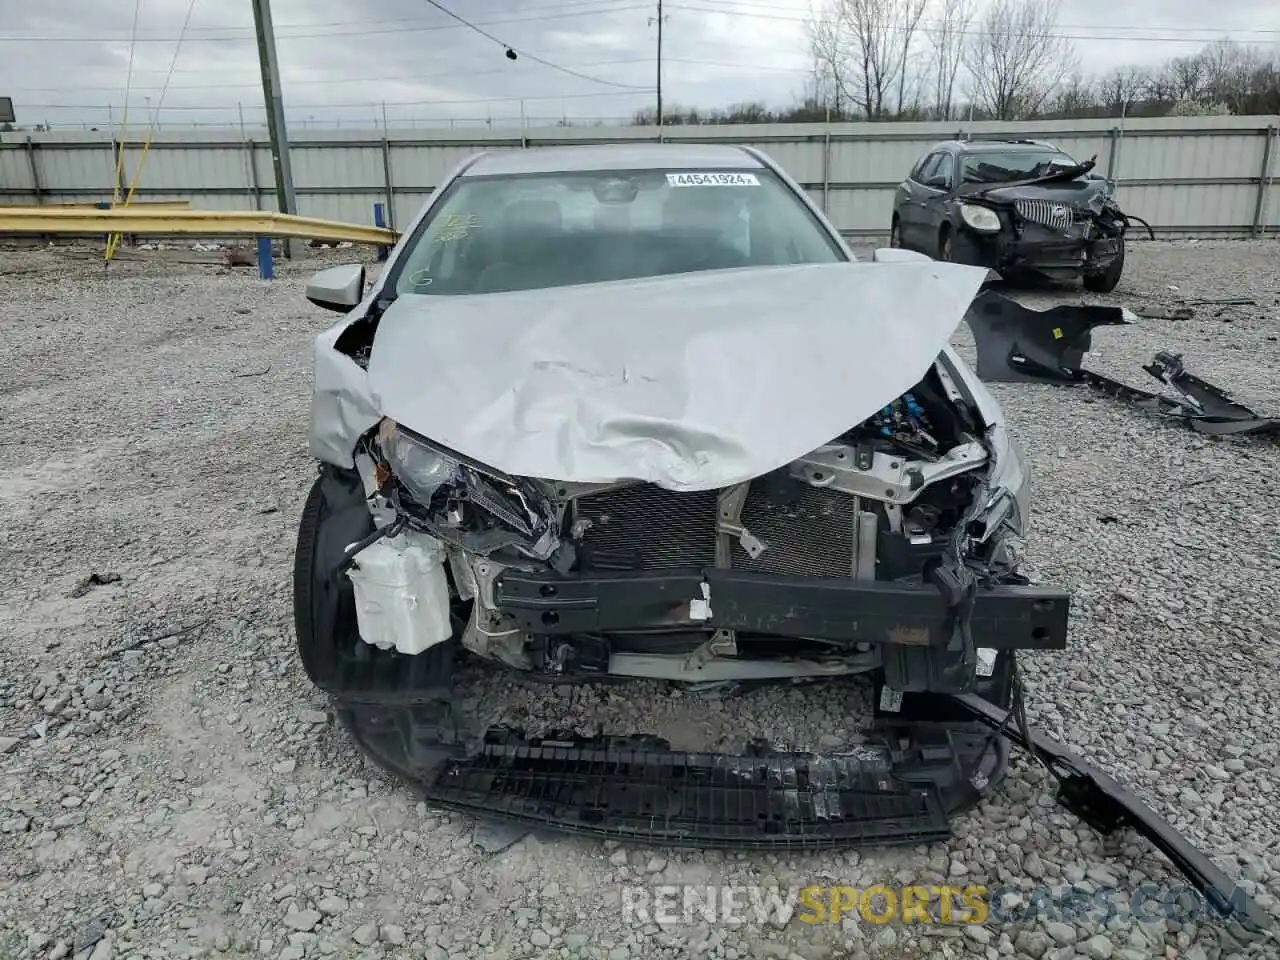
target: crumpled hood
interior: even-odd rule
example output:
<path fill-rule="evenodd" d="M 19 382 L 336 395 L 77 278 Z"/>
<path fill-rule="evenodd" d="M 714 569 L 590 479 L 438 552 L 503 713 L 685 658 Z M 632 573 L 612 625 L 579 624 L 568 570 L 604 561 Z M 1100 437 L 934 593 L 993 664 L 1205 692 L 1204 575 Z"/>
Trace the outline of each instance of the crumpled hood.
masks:
<path fill-rule="evenodd" d="M 509 474 L 569 482 L 648 481 L 673 490 L 713 489 L 748 480 L 783 466 L 855 426 L 918 382 L 947 343 L 987 274 L 984 269 L 936 262 L 897 262 L 789 266 L 706 272 L 530 291 L 464 296 L 401 295 L 380 318 L 368 366 L 370 396 L 384 415 L 446 447 Z"/>
<path fill-rule="evenodd" d="M 1017 200 L 1043 200 L 1083 207 L 1090 206 L 1096 198 L 1104 195 L 1110 190 L 1106 180 L 1086 179 L 1081 178 L 1076 180 L 1042 183 L 1015 184 L 1003 187 L 993 187 L 982 190 L 978 195 L 987 200 L 1003 203 L 1011 203 Z"/>

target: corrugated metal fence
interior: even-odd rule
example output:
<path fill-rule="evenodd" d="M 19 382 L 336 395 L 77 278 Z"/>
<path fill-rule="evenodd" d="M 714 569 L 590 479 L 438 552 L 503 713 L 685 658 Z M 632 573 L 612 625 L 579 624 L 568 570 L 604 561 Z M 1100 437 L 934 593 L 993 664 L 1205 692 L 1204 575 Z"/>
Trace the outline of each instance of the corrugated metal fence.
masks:
<path fill-rule="evenodd" d="M 1159 233 L 1174 236 L 1255 236 L 1280 230 L 1280 203 L 1271 184 L 1280 166 L 1276 117 L 1198 117 L 1150 119 L 955 123 L 818 124 L 667 127 L 662 138 L 671 142 L 744 143 L 764 149 L 807 189 L 841 230 L 852 236 L 886 234 L 894 188 L 933 142 L 958 137 L 1019 137 L 1051 140 L 1078 158 L 1098 156 L 1098 170 L 1118 182 L 1120 202 L 1129 211 L 1150 221 Z M 394 224 L 405 225 L 452 167 L 475 151 L 521 149 L 570 144 L 651 140 L 657 136 L 653 127 L 568 128 L 462 131 L 388 131 L 304 133 L 292 143 L 291 155 L 300 214 L 363 223 L 371 222 L 373 202 L 386 202 Z M 264 137 L 244 136 L 238 131 L 163 132 L 152 145 L 135 198 L 142 200 L 186 199 L 203 209 L 275 209 L 272 157 Z M 110 199 L 119 146 L 111 132 L 0 134 L 0 203 L 87 202 Z M 140 159 L 141 144 L 124 147 L 126 184 Z"/>

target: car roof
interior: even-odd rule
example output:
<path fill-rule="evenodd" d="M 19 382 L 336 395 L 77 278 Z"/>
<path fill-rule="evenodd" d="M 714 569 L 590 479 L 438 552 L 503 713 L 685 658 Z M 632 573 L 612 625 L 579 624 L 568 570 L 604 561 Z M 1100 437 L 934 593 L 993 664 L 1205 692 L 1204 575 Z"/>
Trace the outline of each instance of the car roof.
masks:
<path fill-rule="evenodd" d="M 612 170 L 684 169 L 761 169 L 766 165 L 744 147 L 734 145 L 694 144 L 628 143 L 537 148 L 483 153 L 465 170 L 463 176 L 483 176 Z"/>
<path fill-rule="evenodd" d="M 1001 140 L 993 139 L 981 140 L 952 140 L 939 143 L 933 146 L 929 152 L 944 149 L 948 149 L 962 153 L 1039 151 L 1047 149 L 1060 150 L 1055 144 L 1043 141 L 1024 139 Z"/>

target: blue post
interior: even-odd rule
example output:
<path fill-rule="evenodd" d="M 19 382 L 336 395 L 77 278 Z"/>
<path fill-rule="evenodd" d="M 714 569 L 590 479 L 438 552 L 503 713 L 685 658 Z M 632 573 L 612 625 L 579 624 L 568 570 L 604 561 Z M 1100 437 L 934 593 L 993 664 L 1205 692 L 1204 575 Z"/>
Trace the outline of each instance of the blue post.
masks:
<path fill-rule="evenodd" d="M 386 227 L 385 207 L 383 202 L 375 202 L 373 205 L 373 213 L 375 226 L 382 228 Z M 387 260 L 389 253 L 389 248 L 384 245 L 378 245 L 376 256 L 378 261 L 383 261 Z"/>
<path fill-rule="evenodd" d="M 111 201 L 99 201 L 95 203 L 98 209 L 105 210 L 111 209 L 112 205 Z M 110 233 L 102 235 L 102 238 L 104 245 L 110 242 Z"/>
<path fill-rule="evenodd" d="M 260 236 L 257 240 L 258 265 L 261 279 L 270 280 L 275 278 L 272 249 L 272 241 L 270 237 Z"/>

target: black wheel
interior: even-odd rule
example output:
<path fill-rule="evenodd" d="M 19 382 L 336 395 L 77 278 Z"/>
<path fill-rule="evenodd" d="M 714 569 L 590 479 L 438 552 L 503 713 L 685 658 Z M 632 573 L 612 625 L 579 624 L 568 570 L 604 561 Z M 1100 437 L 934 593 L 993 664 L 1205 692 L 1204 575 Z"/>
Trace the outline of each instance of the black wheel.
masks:
<path fill-rule="evenodd" d="M 892 219 L 889 240 L 889 248 L 902 248 L 902 243 L 900 233 L 900 219 L 896 213 Z"/>
<path fill-rule="evenodd" d="M 1108 293 L 1114 290 L 1118 284 L 1123 272 L 1125 256 L 1125 241 L 1121 236 L 1116 256 L 1102 272 L 1084 274 L 1082 280 L 1084 288 L 1092 292 Z"/>
<path fill-rule="evenodd" d="M 327 468 L 315 481 L 304 504 L 298 532 L 293 575 L 293 591 L 295 630 L 300 658 L 311 681 L 332 693 L 343 688 L 346 662 L 354 654 L 372 654 L 374 648 L 365 648 L 359 639 L 353 593 L 348 579 L 329 576 L 341 559 L 346 546 L 372 533 L 373 522 L 363 502 L 363 491 L 358 476 Z"/>
<path fill-rule="evenodd" d="M 953 232 L 949 225 L 944 225 L 940 233 L 937 259 L 946 262 L 954 262 L 955 254 Z"/>

